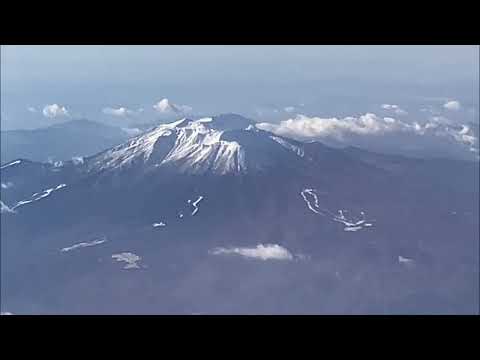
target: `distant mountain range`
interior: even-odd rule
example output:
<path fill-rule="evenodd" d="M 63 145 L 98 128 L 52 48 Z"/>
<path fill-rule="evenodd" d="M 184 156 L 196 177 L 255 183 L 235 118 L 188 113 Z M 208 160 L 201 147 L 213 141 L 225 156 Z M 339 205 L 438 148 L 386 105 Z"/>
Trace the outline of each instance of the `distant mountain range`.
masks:
<path fill-rule="evenodd" d="M 52 161 L 69 160 L 73 157 L 91 155 L 115 145 L 125 140 L 130 136 L 120 128 L 110 126 L 84 119 L 80 119 L 54 125 L 44 128 L 29 130 L 10 130 L 1 132 L 1 164 L 19 158 L 23 158 L 43 162 Z"/>
<path fill-rule="evenodd" d="M 183 119 L 155 127 L 140 135 L 92 155 L 56 163 L 37 162 L 21 158 L 4 163 L 1 168 L 2 189 L 1 194 L 1 278 L 2 312 L 20 313 L 89 314 L 313 314 L 470 314 L 478 312 L 479 162 L 416 159 L 375 153 L 352 147 L 342 149 L 332 148 L 317 142 L 304 143 L 257 129 L 253 120 L 232 114 L 198 119 Z"/>

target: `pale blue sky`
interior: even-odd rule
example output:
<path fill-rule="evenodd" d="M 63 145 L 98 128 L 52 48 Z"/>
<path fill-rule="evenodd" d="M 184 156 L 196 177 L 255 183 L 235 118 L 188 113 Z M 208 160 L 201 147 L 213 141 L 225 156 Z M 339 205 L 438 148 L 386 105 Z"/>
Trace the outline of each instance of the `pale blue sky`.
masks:
<path fill-rule="evenodd" d="M 177 104 L 191 106 L 195 114 L 208 114 L 224 112 L 236 112 L 261 120 L 275 121 L 285 118 L 289 114 L 273 111 L 290 106 L 301 107 L 304 113 L 321 116 L 344 116 L 374 111 L 383 103 L 399 103 L 412 114 L 424 106 L 439 105 L 447 99 L 459 100 L 473 114 L 478 105 L 479 46 L 256 46 L 1 46 L 1 71 L 2 129 L 31 128 L 48 125 L 63 120 L 43 116 L 41 111 L 46 104 L 58 104 L 65 107 L 73 118 L 82 117 L 114 124 L 121 124 L 150 121 L 159 116 L 151 107 L 164 97 Z M 143 113 L 122 119 L 101 113 L 104 107 L 136 109 L 145 108 Z M 37 112 L 27 111 L 32 106 Z"/>

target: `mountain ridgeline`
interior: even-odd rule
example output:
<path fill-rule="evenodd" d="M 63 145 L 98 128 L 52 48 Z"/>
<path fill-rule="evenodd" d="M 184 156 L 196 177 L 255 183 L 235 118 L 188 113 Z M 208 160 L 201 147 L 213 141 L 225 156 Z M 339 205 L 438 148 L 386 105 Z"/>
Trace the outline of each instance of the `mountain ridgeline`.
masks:
<path fill-rule="evenodd" d="M 478 234 L 479 222 L 478 163 L 449 160 L 428 160 L 378 154 L 355 148 L 336 149 L 317 142 L 303 143 L 258 129 L 253 121 L 237 115 L 228 114 L 198 119 L 183 119 L 155 127 L 138 136 L 99 150 L 94 154 L 56 163 L 35 162 L 27 157 L 16 158 L 2 165 L 1 291 L 3 311 L 15 313 L 92 314 L 313 314 L 413 314 L 436 313 L 469 314 L 478 311 Z"/>
<path fill-rule="evenodd" d="M 29 130 L 10 130 L 1 132 L 1 164 L 20 158 L 43 162 L 52 161 L 52 162 L 69 160 L 73 157 L 85 156 L 94 154 L 124 141 L 128 138 L 128 134 L 119 128 L 98 123 L 90 120 L 80 119 L 54 125 L 44 128 Z"/>

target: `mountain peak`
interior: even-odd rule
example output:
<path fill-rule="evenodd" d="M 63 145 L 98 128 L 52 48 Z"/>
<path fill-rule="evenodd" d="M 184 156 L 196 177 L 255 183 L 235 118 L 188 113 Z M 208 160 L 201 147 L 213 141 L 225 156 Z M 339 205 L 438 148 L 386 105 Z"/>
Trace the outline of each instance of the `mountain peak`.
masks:
<path fill-rule="evenodd" d="M 163 168 L 168 168 L 181 173 L 201 174 L 210 173 L 219 175 L 247 173 L 247 169 L 254 170 L 262 169 L 271 166 L 284 157 L 275 155 L 286 151 L 295 157 L 303 157 L 303 150 L 297 142 L 279 138 L 267 132 L 261 131 L 251 131 L 255 122 L 242 116 L 234 114 L 224 114 L 217 116 L 194 120 L 183 118 L 174 122 L 157 126 L 150 131 L 134 138 L 125 143 L 108 150 L 94 157 L 89 160 L 91 171 L 116 170 L 127 167 L 137 167 L 142 168 L 146 171 L 153 171 Z"/>
<path fill-rule="evenodd" d="M 235 130 L 246 129 L 250 125 L 254 125 L 255 121 L 252 120 L 237 114 L 229 113 L 225 114 L 222 114 L 212 117 L 212 121 L 209 125 L 219 130 Z"/>
<path fill-rule="evenodd" d="M 56 124 L 51 125 L 50 128 L 76 128 L 81 127 L 100 128 L 108 128 L 112 127 L 95 121 L 84 118 L 79 118 L 81 119 L 76 119 Z"/>

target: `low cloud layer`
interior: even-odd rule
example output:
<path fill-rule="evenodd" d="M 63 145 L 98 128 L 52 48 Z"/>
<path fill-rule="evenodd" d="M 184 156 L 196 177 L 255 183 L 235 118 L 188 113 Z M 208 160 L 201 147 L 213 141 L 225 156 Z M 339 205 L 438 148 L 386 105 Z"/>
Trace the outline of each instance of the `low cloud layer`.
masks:
<path fill-rule="evenodd" d="M 279 245 L 275 244 L 260 244 L 253 248 L 243 247 L 221 248 L 217 248 L 209 252 L 214 255 L 238 255 L 243 257 L 264 260 L 293 260 L 294 256 L 285 248 Z"/>
<path fill-rule="evenodd" d="M 181 105 L 175 104 L 171 102 L 166 98 L 165 98 L 153 105 L 153 109 L 157 112 L 163 114 L 183 114 L 190 113 L 193 109 L 189 106 L 185 105 Z"/>
<path fill-rule="evenodd" d="M 102 109 L 102 112 L 107 115 L 118 117 L 125 117 L 137 115 L 142 113 L 145 109 L 141 108 L 137 110 L 132 110 L 125 107 L 114 108 L 110 107 L 106 107 Z"/>
<path fill-rule="evenodd" d="M 310 117 L 303 115 L 298 115 L 294 118 L 275 123 L 260 123 L 256 125 L 260 129 L 272 132 L 278 135 L 289 137 L 303 141 L 315 140 L 326 141 L 331 140 L 339 144 L 362 146 L 366 143 L 372 145 L 378 144 L 395 143 L 411 148 L 421 148 L 425 146 L 432 148 L 439 148 L 456 147 L 460 150 L 478 154 L 478 137 L 471 125 L 461 124 L 456 124 L 444 117 L 432 117 L 423 122 L 409 122 L 389 117 L 382 117 L 372 113 L 368 113 L 357 117 L 331 118 Z"/>
<path fill-rule="evenodd" d="M 368 113 L 358 117 L 348 117 L 340 119 L 335 117 L 331 118 L 310 117 L 303 115 L 299 115 L 294 118 L 283 121 L 278 124 L 268 123 L 260 123 L 256 126 L 261 129 L 273 132 L 279 135 L 307 140 L 326 137 L 333 137 L 339 140 L 344 139 L 346 135 L 350 134 L 365 135 L 380 135 L 388 132 L 401 131 L 420 131 L 420 125 L 416 124 L 411 125 L 394 119 L 389 117 L 380 117 L 372 113 Z"/>
<path fill-rule="evenodd" d="M 129 115 L 132 113 L 131 111 L 124 107 L 115 108 L 107 107 L 102 110 L 103 114 L 121 117 L 123 117 Z"/>
<path fill-rule="evenodd" d="M 69 116 L 69 113 L 65 107 L 57 104 L 52 104 L 50 105 L 46 105 L 43 110 L 42 112 L 45 117 L 52 118 L 65 116 Z"/>
<path fill-rule="evenodd" d="M 446 102 L 443 106 L 445 109 L 453 111 L 457 111 L 461 109 L 461 105 L 459 101 L 453 100 L 451 101 Z"/>

